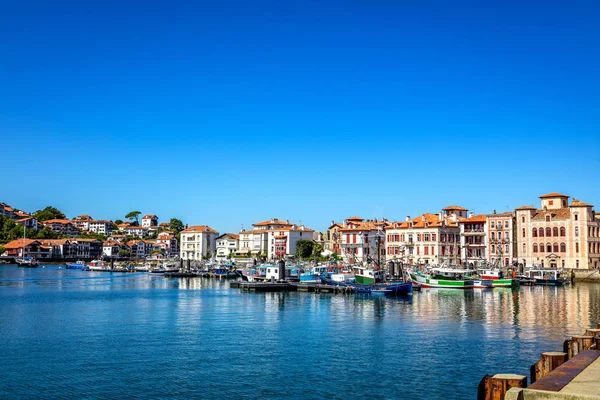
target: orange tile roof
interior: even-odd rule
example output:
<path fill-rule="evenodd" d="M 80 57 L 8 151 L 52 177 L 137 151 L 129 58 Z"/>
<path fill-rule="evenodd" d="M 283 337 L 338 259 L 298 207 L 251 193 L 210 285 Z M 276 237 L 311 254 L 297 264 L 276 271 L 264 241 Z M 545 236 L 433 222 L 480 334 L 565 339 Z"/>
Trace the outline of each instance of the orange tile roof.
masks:
<path fill-rule="evenodd" d="M 231 233 L 225 233 L 221 235 L 216 239 L 227 237 L 225 236 L 227 236 L 231 238 L 232 239 L 238 240 L 239 239 L 239 235 Z"/>
<path fill-rule="evenodd" d="M 578 200 L 577 199 L 573 199 L 570 206 L 573 207 L 592 207 L 592 205 Z"/>
<path fill-rule="evenodd" d="M 525 205 L 523 206 L 518 207 L 514 210 L 537 210 L 536 207 L 528 205 Z"/>
<path fill-rule="evenodd" d="M 286 226 L 288 227 L 275 228 L 271 230 L 267 230 L 270 231 L 274 232 L 281 231 L 287 231 L 306 232 L 314 232 L 314 230 L 304 227 L 304 228 L 297 226 L 295 228 L 292 226 Z"/>
<path fill-rule="evenodd" d="M 47 220 L 42 222 L 43 224 L 52 223 L 67 224 L 72 224 L 72 221 L 71 221 L 67 219 L 50 219 L 52 220 Z"/>
<path fill-rule="evenodd" d="M 559 219 L 567 219 L 571 216 L 569 208 L 561 208 L 559 209 L 555 209 L 543 211 L 544 210 L 539 210 L 532 218 L 532 220 L 539 221 L 545 221 L 545 214 L 550 214 L 552 219 L 556 220 Z"/>
<path fill-rule="evenodd" d="M 205 225 L 200 225 L 202 226 L 191 226 L 184 230 L 182 231 L 185 232 L 203 232 L 218 233 L 217 231 L 210 227 Z"/>
<path fill-rule="evenodd" d="M 469 211 L 466 208 L 459 206 L 454 205 L 450 205 L 442 209 L 444 211 L 460 210 L 461 211 Z"/>
<path fill-rule="evenodd" d="M 153 214 L 149 214 L 145 215 L 141 218 L 144 219 L 148 219 L 157 218 L 157 216 Z"/>
<path fill-rule="evenodd" d="M 479 214 L 481 215 L 472 216 L 472 217 L 460 220 L 459 223 L 467 223 L 482 222 L 486 222 L 487 216 L 483 214 Z"/>
<path fill-rule="evenodd" d="M 502 213 L 488 214 L 487 216 L 491 218 L 498 217 L 511 217 L 515 215 L 511 212 L 504 212 Z"/>
<path fill-rule="evenodd" d="M 274 218 L 272 219 L 260 222 L 254 223 L 253 226 L 257 226 L 276 225 L 294 225 L 287 221 L 283 221 L 276 218 Z"/>
<path fill-rule="evenodd" d="M 26 218 L 26 217 L 30 217 L 32 216 L 22 211 L 16 211 L 15 214 L 16 216 Z"/>
<path fill-rule="evenodd" d="M 561 197 L 566 197 L 568 198 L 569 196 L 561 194 L 556 192 L 552 192 L 538 197 L 542 199 L 544 198 Z"/>
<path fill-rule="evenodd" d="M 26 217 L 28 218 L 23 218 L 16 221 L 15 221 L 16 223 L 23 222 L 34 219 L 31 217 Z"/>
<path fill-rule="evenodd" d="M 358 216 L 353 216 L 346 219 L 349 221 L 363 221 L 364 219 Z"/>
<path fill-rule="evenodd" d="M 16 249 L 21 248 L 25 246 L 29 246 L 33 244 L 40 244 L 40 242 L 36 240 L 32 239 L 24 239 L 20 238 L 22 239 L 17 239 L 3 245 L 4 248 L 8 250 L 9 249 Z"/>
<path fill-rule="evenodd" d="M 42 239 L 38 241 L 45 245 L 56 246 L 60 245 L 64 245 L 68 243 L 72 240 L 68 239 Z"/>

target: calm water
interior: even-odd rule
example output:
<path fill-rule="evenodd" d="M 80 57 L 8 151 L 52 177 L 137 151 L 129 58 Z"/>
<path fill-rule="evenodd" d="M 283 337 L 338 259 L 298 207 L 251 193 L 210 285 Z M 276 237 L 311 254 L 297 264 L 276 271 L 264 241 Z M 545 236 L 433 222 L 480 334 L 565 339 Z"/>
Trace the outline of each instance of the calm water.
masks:
<path fill-rule="evenodd" d="M 600 322 L 600 285 L 578 284 L 569 288 L 525 287 L 515 291 L 506 289 L 470 292 L 434 290 L 417 293 L 410 299 L 295 293 L 245 294 L 216 279 L 170 279 L 142 274 L 106 274 L 59 269 L 55 266 L 30 270 L 0 265 L 0 398 L 127 398 L 144 399 L 169 398 L 279 398 L 343 399 L 369 396 L 375 399 L 402 398 L 476 398 L 476 386 L 484 373 L 512 372 L 528 375 L 528 369 L 542 351 L 559 350 L 567 334 L 580 333 L 592 323 Z"/>

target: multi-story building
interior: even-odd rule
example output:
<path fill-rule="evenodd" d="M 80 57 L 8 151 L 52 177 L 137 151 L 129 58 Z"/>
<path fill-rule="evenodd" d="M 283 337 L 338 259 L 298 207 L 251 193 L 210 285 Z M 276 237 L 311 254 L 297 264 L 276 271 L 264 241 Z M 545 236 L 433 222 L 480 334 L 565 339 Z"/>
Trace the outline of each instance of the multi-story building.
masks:
<path fill-rule="evenodd" d="M 515 220 L 514 213 L 509 212 L 499 213 L 494 212 L 495 213 L 487 215 L 486 224 L 487 235 L 486 248 L 487 260 L 493 264 L 506 267 L 517 262 L 515 226 Z"/>
<path fill-rule="evenodd" d="M 174 257 L 178 255 L 179 251 L 178 240 L 172 232 L 165 231 L 158 234 L 156 241 L 159 247 L 165 250 L 165 255 L 169 257 Z"/>
<path fill-rule="evenodd" d="M 296 252 L 298 240 L 313 240 L 313 235 L 314 231 L 302 225 L 298 225 L 291 223 L 287 220 L 283 221 L 273 217 L 272 219 L 260 222 L 254 223 L 252 230 L 242 230 L 239 235 L 239 245 L 238 254 L 249 254 L 253 256 L 261 254 L 267 258 L 272 260 L 294 255 Z"/>
<path fill-rule="evenodd" d="M 569 205 L 569 196 L 558 193 L 550 193 L 539 197 L 541 201 L 541 210 L 531 206 L 523 206 L 516 209 L 516 223 L 517 247 L 519 263 L 527 265 L 538 265 L 544 267 L 576 269 L 600 269 L 600 221 L 596 218 L 592 205 L 573 199 Z"/>
<path fill-rule="evenodd" d="M 13 219 L 15 219 L 16 216 L 15 211 L 13 208 L 8 205 L 4 203 L 0 203 L 0 215 Z"/>
<path fill-rule="evenodd" d="M 56 232 L 65 235 L 73 236 L 77 235 L 79 231 L 70 220 L 66 219 L 52 219 L 41 222 L 44 226 L 46 226 L 54 232 Z"/>
<path fill-rule="evenodd" d="M 81 231 L 88 231 L 90 222 L 93 221 L 93 218 L 86 214 L 83 214 L 73 219 L 72 222 L 77 229 Z"/>
<path fill-rule="evenodd" d="M 17 224 L 23 225 L 28 229 L 32 229 L 37 230 L 38 228 L 38 220 L 32 217 L 26 217 L 28 218 L 23 218 L 16 221 L 14 222 Z"/>
<path fill-rule="evenodd" d="M 470 266 L 475 266 L 487 260 L 486 256 L 487 238 L 487 215 L 477 215 L 458 221 L 458 224 L 460 229 L 461 245 L 461 260 Z"/>
<path fill-rule="evenodd" d="M 136 236 L 142 238 L 148 236 L 148 228 L 139 226 L 131 226 L 132 225 L 125 227 L 123 230 L 127 236 Z"/>
<path fill-rule="evenodd" d="M 142 227 L 149 228 L 154 226 L 158 226 L 158 218 L 156 215 L 152 214 L 147 214 L 149 215 L 144 215 L 142 218 Z"/>
<path fill-rule="evenodd" d="M 216 258 L 220 260 L 225 260 L 237 250 L 239 241 L 239 235 L 231 233 L 226 233 L 221 235 L 216 238 Z"/>
<path fill-rule="evenodd" d="M 104 220 L 93 220 L 89 221 L 88 230 L 95 233 L 102 234 L 106 236 L 110 235 L 113 231 L 115 226 L 112 221 Z"/>
<path fill-rule="evenodd" d="M 181 241 L 180 246 L 180 258 L 184 260 L 202 260 L 203 257 L 212 256 L 216 250 L 216 237 L 218 236 L 218 232 L 209 226 L 203 225 L 199 226 L 191 226 L 182 231 L 180 234 Z"/>
<path fill-rule="evenodd" d="M 89 258 L 96 259 L 101 258 L 103 250 L 103 242 L 99 240 L 95 239 L 83 239 L 78 238 L 70 240 L 71 247 L 70 248 L 70 253 L 71 257 L 75 258 Z"/>
<path fill-rule="evenodd" d="M 40 239 L 41 247 L 49 249 L 48 254 L 50 258 L 70 258 L 73 251 L 72 248 L 71 239 Z"/>
<path fill-rule="evenodd" d="M 151 251 L 155 249 L 155 244 L 150 241 L 146 240 L 132 240 L 128 242 L 127 241 L 127 245 L 130 249 L 130 256 L 138 258 L 146 258 L 151 255 Z"/>
<path fill-rule="evenodd" d="M 345 221 L 342 223 L 336 223 L 335 221 L 331 221 L 331 224 L 324 234 L 324 249 L 336 254 L 341 255 L 342 251 L 342 235 L 340 230 L 344 228 Z"/>
<path fill-rule="evenodd" d="M 386 260 L 385 243 L 385 231 L 387 224 L 387 220 L 365 220 L 360 217 L 355 216 L 346 219 L 339 231 L 341 238 L 341 254 L 345 261 L 351 263 L 381 263 Z"/>
<path fill-rule="evenodd" d="M 114 241 L 105 241 L 103 244 L 103 256 L 111 258 L 115 258 L 119 257 L 119 254 L 122 248 L 121 243 Z"/>
<path fill-rule="evenodd" d="M 17 239 L 3 245 L 5 252 L 1 255 L 12 257 L 31 257 L 40 258 L 40 250 L 41 244 L 38 240 L 30 239 Z"/>
<path fill-rule="evenodd" d="M 394 222 L 387 225 L 386 232 L 386 241 L 387 259 L 395 259 L 404 263 L 421 265 L 430 264 L 440 265 L 442 264 L 457 265 L 461 264 L 460 243 L 460 229 L 457 222 L 467 217 L 468 209 L 458 206 L 448 206 L 438 214 L 427 213 L 412 219 L 408 215 L 404 222 Z"/>

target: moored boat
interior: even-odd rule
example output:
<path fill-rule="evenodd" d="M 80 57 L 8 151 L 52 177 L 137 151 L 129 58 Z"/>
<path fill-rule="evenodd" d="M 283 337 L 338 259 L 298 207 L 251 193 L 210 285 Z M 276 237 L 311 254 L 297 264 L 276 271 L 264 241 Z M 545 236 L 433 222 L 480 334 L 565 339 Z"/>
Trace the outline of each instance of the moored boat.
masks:
<path fill-rule="evenodd" d="M 86 266 L 82 268 L 83 270 L 90 271 L 104 271 L 109 269 L 109 266 L 102 260 L 93 260 Z"/>
<path fill-rule="evenodd" d="M 64 267 L 67 269 L 83 269 L 85 265 L 85 264 L 82 260 L 77 261 L 77 262 L 68 264 Z"/>
<path fill-rule="evenodd" d="M 420 272 L 412 272 L 410 275 L 413 281 L 418 282 L 424 288 L 437 288 L 460 289 L 473 289 L 475 285 L 474 279 L 465 279 L 469 271 L 463 269 L 441 268 L 433 268 L 429 274 L 425 274 Z"/>
<path fill-rule="evenodd" d="M 538 269 L 536 270 L 530 270 L 526 271 L 525 275 L 529 278 L 535 280 L 535 285 L 548 286 L 560 286 L 565 285 L 569 283 L 568 279 L 562 277 L 562 271 L 555 269 Z"/>
<path fill-rule="evenodd" d="M 16 262 L 20 268 L 37 268 L 39 264 L 38 261 L 31 257 L 25 256 L 27 257 L 18 258 L 17 257 Z"/>
<path fill-rule="evenodd" d="M 505 277 L 502 271 L 498 269 L 478 269 L 479 275 L 482 279 L 487 279 L 492 281 L 492 287 L 511 287 L 519 285 L 519 281 L 516 277 L 512 278 L 508 277 Z"/>

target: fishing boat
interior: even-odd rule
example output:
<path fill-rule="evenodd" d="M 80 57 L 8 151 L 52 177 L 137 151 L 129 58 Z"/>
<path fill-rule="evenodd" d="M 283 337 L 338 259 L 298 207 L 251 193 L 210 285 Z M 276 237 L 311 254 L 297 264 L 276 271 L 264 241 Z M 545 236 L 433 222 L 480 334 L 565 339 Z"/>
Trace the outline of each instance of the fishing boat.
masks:
<path fill-rule="evenodd" d="M 348 283 L 354 287 L 355 292 L 360 293 L 395 295 L 407 295 L 412 293 L 413 283 L 410 277 L 401 270 L 398 277 L 387 279 L 385 272 L 374 260 L 370 260 L 375 264 L 375 268 L 368 268 L 357 266 L 353 268 L 354 275 L 354 283 Z"/>
<path fill-rule="evenodd" d="M 104 271 L 109 270 L 109 266 L 102 260 L 93 260 L 86 266 L 82 268 L 82 270 L 91 271 Z"/>
<path fill-rule="evenodd" d="M 162 264 L 162 265 L 156 268 L 151 269 L 148 273 L 155 274 L 159 274 L 170 273 L 179 272 L 179 268 L 177 266 L 165 264 Z"/>
<path fill-rule="evenodd" d="M 534 269 L 526 271 L 525 275 L 529 278 L 535 280 L 535 285 L 548 286 L 560 286 L 565 285 L 569 283 L 568 279 L 561 276 L 563 270 L 553 269 Z"/>
<path fill-rule="evenodd" d="M 301 273 L 299 277 L 301 283 L 321 283 L 321 276 L 329 270 L 329 267 L 325 265 L 318 265 L 310 268 L 306 271 Z"/>
<path fill-rule="evenodd" d="M 483 279 L 492 280 L 492 287 L 511 287 L 520 285 L 518 279 L 514 278 L 508 278 L 504 277 L 503 272 L 499 269 L 495 268 L 491 269 L 487 269 L 479 269 L 478 272 L 479 276 Z"/>
<path fill-rule="evenodd" d="M 82 261 L 80 260 L 74 263 L 68 264 L 64 267 L 67 269 L 82 269 L 85 267 L 85 263 Z"/>
<path fill-rule="evenodd" d="M 413 281 L 419 282 L 423 288 L 437 288 L 460 289 L 466 290 L 474 288 L 475 284 L 474 280 L 466 278 L 470 271 L 464 269 L 442 268 L 433 268 L 428 275 L 421 272 L 412 272 L 410 275 Z"/>

